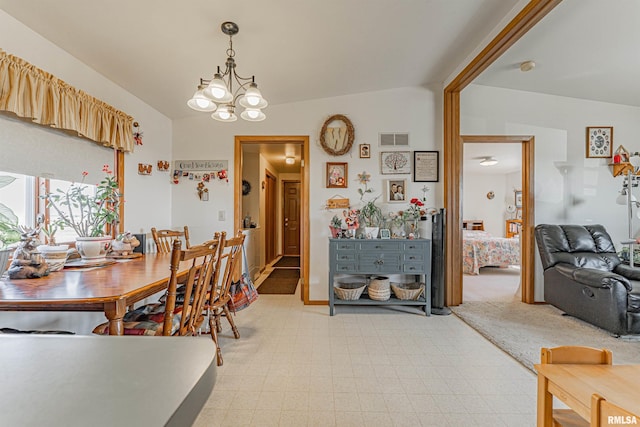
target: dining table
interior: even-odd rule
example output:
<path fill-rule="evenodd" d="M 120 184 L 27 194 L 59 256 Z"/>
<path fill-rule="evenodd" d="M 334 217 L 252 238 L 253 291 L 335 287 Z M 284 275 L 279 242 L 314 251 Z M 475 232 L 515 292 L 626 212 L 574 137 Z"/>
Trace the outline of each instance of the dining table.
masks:
<path fill-rule="evenodd" d="M 640 365 L 597 365 L 575 364 L 538 364 L 534 365 L 538 375 L 537 416 L 537 427 L 543 427 L 552 426 L 553 397 L 557 398 L 572 409 L 586 421 L 590 421 L 591 413 L 591 399 L 593 394 L 597 393 L 605 399 L 629 411 L 634 411 L 640 408 Z"/>
<path fill-rule="evenodd" d="M 158 254 L 145 254 L 137 258 L 110 260 L 114 262 L 87 262 L 85 266 L 80 262 L 75 262 L 74 268 L 67 268 L 40 278 L 30 279 L 9 279 L 5 276 L 0 277 L 0 311 L 68 311 L 103 312 L 109 321 L 109 335 L 122 335 L 124 330 L 123 317 L 128 307 L 167 288 L 170 271 L 171 254 Z M 190 266 L 190 262 L 182 262 L 179 271 L 185 273 Z"/>

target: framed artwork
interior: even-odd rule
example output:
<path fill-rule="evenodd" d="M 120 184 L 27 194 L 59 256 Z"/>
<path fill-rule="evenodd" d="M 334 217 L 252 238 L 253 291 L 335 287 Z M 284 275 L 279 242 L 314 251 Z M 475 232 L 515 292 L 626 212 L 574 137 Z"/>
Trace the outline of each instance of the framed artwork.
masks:
<path fill-rule="evenodd" d="M 413 182 L 439 182 L 439 151 L 413 151 Z"/>
<path fill-rule="evenodd" d="M 362 158 L 370 158 L 370 144 L 360 144 L 359 147 L 360 148 L 360 152 L 359 157 Z"/>
<path fill-rule="evenodd" d="M 326 188 L 347 188 L 348 178 L 348 164 L 345 162 L 326 162 Z"/>
<path fill-rule="evenodd" d="M 410 156 L 411 152 L 407 151 L 394 151 L 390 152 L 380 152 L 381 174 L 411 174 L 411 161 Z"/>
<path fill-rule="evenodd" d="M 515 191 L 515 207 L 518 208 L 522 208 L 523 204 L 522 197 L 522 191 Z"/>
<path fill-rule="evenodd" d="M 518 219 L 522 220 L 522 210 L 520 207 L 518 210 L 517 208 L 516 215 L 516 219 Z"/>
<path fill-rule="evenodd" d="M 386 181 L 386 189 L 384 199 L 385 203 L 406 203 L 406 199 L 407 179 L 390 179 Z"/>
<path fill-rule="evenodd" d="M 379 233 L 380 237 L 380 239 L 390 239 L 391 237 L 390 230 L 388 229 L 380 229 Z"/>
<path fill-rule="evenodd" d="M 320 144 L 324 151 L 331 155 L 336 156 L 342 155 L 348 153 L 350 150 L 354 141 L 354 127 L 350 120 L 345 116 L 341 114 L 337 114 L 329 117 L 323 124 L 320 134 Z"/>
<path fill-rule="evenodd" d="M 613 131 L 613 127 L 586 127 L 586 158 L 608 158 L 612 157 Z"/>

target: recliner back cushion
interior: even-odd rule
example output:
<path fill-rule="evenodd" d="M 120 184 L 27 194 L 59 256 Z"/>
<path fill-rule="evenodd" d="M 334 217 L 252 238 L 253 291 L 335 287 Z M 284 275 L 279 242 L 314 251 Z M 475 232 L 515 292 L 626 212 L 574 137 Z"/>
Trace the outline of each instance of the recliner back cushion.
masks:
<path fill-rule="evenodd" d="M 576 266 L 611 271 L 620 263 L 611 238 L 602 225 L 591 225 L 587 226 L 573 225 L 562 225 L 540 224 L 535 228 L 535 234 L 544 270 L 558 263 L 566 263 Z"/>

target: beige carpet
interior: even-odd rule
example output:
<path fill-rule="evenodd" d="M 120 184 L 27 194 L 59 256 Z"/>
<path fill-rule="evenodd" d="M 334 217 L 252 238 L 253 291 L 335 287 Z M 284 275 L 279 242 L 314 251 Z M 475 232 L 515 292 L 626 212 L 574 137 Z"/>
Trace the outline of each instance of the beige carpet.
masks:
<path fill-rule="evenodd" d="M 569 316 L 563 316 L 561 311 L 550 305 L 531 305 L 518 302 L 485 302 L 467 302 L 451 309 L 455 314 L 497 346 L 533 371 L 533 364 L 538 363 L 540 356 L 540 348 L 567 345 L 579 345 L 610 349 L 613 353 L 613 364 L 640 364 L 640 339 L 621 339 L 613 337 L 606 331 Z"/>

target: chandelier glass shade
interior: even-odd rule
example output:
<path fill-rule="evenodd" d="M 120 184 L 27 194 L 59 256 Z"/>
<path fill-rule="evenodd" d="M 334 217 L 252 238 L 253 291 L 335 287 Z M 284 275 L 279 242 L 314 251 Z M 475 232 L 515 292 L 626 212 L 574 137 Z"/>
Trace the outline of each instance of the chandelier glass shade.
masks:
<path fill-rule="evenodd" d="M 267 117 L 262 111 L 269 103 L 264 99 L 255 82 L 255 76 L 247 78 L 239 76 L 236 72 L 235 54 L 232 43 L 232 37 L 240 30 L 234 22 L 224 22 L 221 27 L 223 33 L 229 35 L 229 47 L 227 51 L 226 69 L 222 72 L 219 66 L 212 79 L 200 79 L 200 83 L 192 98 L 187 101 L 188 106 L 197 111 L 212 112 L 211 117 L 219 121 L 232 122 L 238 120 L 235 112 L 237 104 L 245 109 L 239 114 L 242 119 L 249 121 L 262 121 Z"/>

